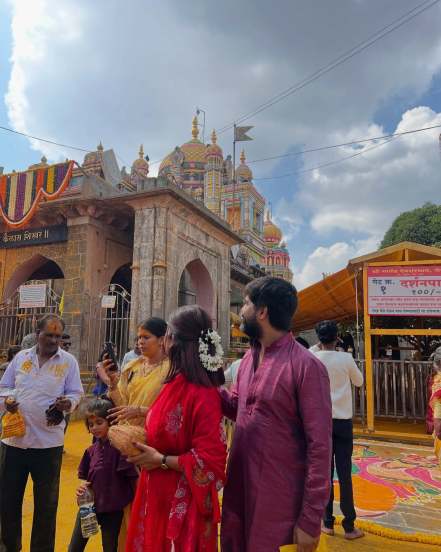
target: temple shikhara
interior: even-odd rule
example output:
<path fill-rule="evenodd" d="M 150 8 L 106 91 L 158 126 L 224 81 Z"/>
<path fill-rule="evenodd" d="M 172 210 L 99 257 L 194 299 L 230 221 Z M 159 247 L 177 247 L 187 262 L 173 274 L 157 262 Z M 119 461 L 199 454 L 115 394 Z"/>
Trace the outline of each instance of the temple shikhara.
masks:
<path fill-rule="evenodd" d="M 213 130 L 209 145 L 199 139 L 198 120 L 194 117 L 191 139 L 168 154 L 161 163 L 157 177 L 149 177 L 149 163 L 142 146 L 129 171 L 119 167 L 113 149 L 105 150 L 100 142 L 95 152 L 87 153 L 81 164 L 70 160 L 50 166 L 45 158 L 23 171 L 0 175 L 0 215 L 1 222 L 0 257 L 0 353 L 33 331 L 37 317 L 47 312 L 60 312 L 63 316 L 83 371 L 92 369 L 104 339 L 114 342 L 121 356 L 129 346 L 130 337 L 141 319 L 154 315 L 166 318 L 178 306 L 197 302 L 209 311 L 226 344 L 234 345 L 241 336 L 237 326 L 237 314 L 243 299 L 243 287 L 255 277 L 270 274 L 291 280 L 290 256 L 280 230 L 272 220 L 264 198 L 254 186 L 252 172 L 246 162 L 245 151 L 240 153 L 240 162 L 234 170 L 231 155 L 224 156 Z"/>

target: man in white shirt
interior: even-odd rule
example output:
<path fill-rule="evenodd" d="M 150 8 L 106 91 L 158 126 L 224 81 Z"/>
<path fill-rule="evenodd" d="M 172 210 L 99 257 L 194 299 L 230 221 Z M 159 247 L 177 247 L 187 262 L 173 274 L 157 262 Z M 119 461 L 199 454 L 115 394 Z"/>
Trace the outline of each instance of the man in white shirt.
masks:
<path fill-rule="evenodd" d="M 73 356 L 59 347 L 64 329 L 64 322 L 57 316 L 52 314 L 44 317 L 37 324 L 37 344 L 30 349 L 19 352 L 8 367 L 0 382 L 0 396 L 5 399 L 4 404 L 7 411 L 21 413 L 25 420 L 26 432 L 23 437 L 11 437 L 2 440 L 0 458 L 0 488 L 1 504 L 0 511 L 2 538 L 8 552 L 17 552 L 22 549 L 21 535 L 22 531 L 22 510 L 23 496 L 29 474 L 33 479 L 34 501 L 34 510 L 30 552 L 53 552 L 55 544 L 56 515 L 58 503 L 59 483 L 64 437 L 64 414 L 72 411 L 78 403 L 83 393 L 78 364 Z M 12 397 L 16 400 L 11 404 L 6 402 L 6 397 Z M 46 412 L 53 405 L 52 416 L 47 417 Z"/>
<path fill-rule="evenodd" d="M 334 535 L 334 524 L 333 507 L 334 497 L 333 486 L 334 464 L 338 475 L 340 491 L 340 508 L 344 517 L 342 524 L 345 532 L 345 538 L 351 540 L 364 536 L 363 532 L 354 526 L 356 515 L 353 498 L 352 477 L 353 428 L 352 419 L 353 414 L 352 401 L 352 384 L 359 387 L 363 384 L 363 376 L 356 364 L 351 354 L 335 350 L 338 338 L 338 329 L 336 323 L 332 321 L 322 321 L 316 327 L 316 332 L 320 342 L 320 350 L 313 351 L 315 355 L 324 364 L 327 369 L 330 381 L 332 406 L 333 430 L 332 436 L 333 444 L 333 450 L 331 472 L 331 497 L 325 512 L 322 529 L 325 534 Z"/>

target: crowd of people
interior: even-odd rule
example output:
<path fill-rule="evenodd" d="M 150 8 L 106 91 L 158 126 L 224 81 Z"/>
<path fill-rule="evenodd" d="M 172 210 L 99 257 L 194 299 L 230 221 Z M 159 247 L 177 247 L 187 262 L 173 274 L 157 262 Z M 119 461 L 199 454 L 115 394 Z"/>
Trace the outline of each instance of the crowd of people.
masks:
<path fill-rule="evenodd" d="M 213 328 L 210 316 L 199 305 L 180 307 L 167 322 L 154 317 L 139 324 L 134 349 L 127 354 L 119 370 L 108 354 L 98 364 L 94 399 L 85 399 L 85 424 L 93 440 L 81 459 L 78 475 L 82 481 L 77 496 L 92 488 L 104 552 L 213 552 L 218 550 L 218 526 L 220 522 L 220 545 L 223 552 L 277 552 L 281 546 L 296 543 L 298 552 L 314 552 L 321 534 L 334 535 L 333 494 L 334 468 L 338 476 L 345 537 L 350 540 L 364 536 L 356 526 L 350 464 L 353 445 L 352 410 L 352 385 L 360 386 L 364 381 L 351 353 L 338 351 L 337 325 L 326 320 L 316 327 L 319 343 L 311 352 L 291 334 L 292 319 L 297 306 L 296 290 L 288 281 L 266 276 L 248 284 L 241 313 L 242 328 L 251 341 L 248 352 L 224 373 L 224 358 L 219 336 Z M 22 502 L 28 475 L 32 475 L 34 496 L 34 512 L 30 552 L 50 552 L 54 550 L 59 485 L 66 418 L 84 397 L 77 360 L 60 343 L 67 342 L 63 319 L 51 314 L 38 321 L 33 344 L 17 352 L 11 359 L 0 382 L 0 391 L 6 412 L 22 414 L 27 429 L 23 435 L 2 439 L 0 458 L 0 516 L 3 551 L 18 552 L 22 547 Z M 115 423 L 134 433 L 132 452 L 125 456 L 108 437 Z M 69 552 L 80 552 L 87 545 L 78 516 L 68 548 Z M 441 409 L 436 402 L 441 395 L 439 380 L 432 398 L 437 428 L 441 429 Z M 227 456 L 224 418 L 234 421 L 234 432 Z M 48 411 L 59 413 L 59 423 L 49 423 Z M 441 350 L 436 362 L 441 366 Z"/>

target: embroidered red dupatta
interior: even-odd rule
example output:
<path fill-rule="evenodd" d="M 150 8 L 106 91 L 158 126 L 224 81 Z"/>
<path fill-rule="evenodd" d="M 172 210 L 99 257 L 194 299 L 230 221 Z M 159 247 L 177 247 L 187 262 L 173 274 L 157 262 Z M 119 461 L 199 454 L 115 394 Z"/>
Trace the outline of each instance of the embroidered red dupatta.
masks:
<path fill-rule="evenodd" d="M 163 454 L 179 456 L 179 464 L 183 472 L 157 469 L 149 472 L 142 470 L 132 510 L 125 552 L 215 552 L 217 548 L 217 525 L 220 519 L 220 511 L 217 492 L 222 487 L 225 477 L 226 447 L 219 393 L 217 389 L 203 387 L 188 383 L 181 374 L 171 382 L 165 385 L 149 412 L 146 421 L 147 443 Z"/>

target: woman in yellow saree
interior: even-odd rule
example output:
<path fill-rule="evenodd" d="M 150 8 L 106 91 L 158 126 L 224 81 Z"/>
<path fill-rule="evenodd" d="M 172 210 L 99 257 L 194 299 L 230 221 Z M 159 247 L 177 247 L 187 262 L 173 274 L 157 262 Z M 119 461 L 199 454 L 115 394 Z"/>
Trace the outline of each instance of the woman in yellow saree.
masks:
<path fill-rule="evenodd" d="M 120 423 L 144 426 L 146 414 L 158 395 L 163 385 L 163 381 L 169 370 L 169 362 L 164 350 L 163 343 L 167 327 L 166 322 L 159 318 L 153 317 L 144 321 L 138 326 L 137 335 L 137 342 L 141 355 L 136 359 L 128 363 L 123 369 L 121 374 L 112 370 L 112 360 L 104 360 L 97 368 L 98 373 L 108 386 L 107 396 L 114 402 L 115 408 L 111 409 L 110 419 L 112 423 Z M 118 552 L 123 552 L 125 548 L 125 542 L 130 512 L 130 505 L 125 510 L 119 538 Z"/>
<path fill-rule="evenodd" d="M 153 317 L 148 319 L 140 324 L 137 331 L 138 346 L 141 353 L 140 357 L 127 364 L 120 375 L 116 372 L 109 370 L 112 361 L 104 361 L 103 365 L 107 373 L 109 383 L 108 396 L 114 402 L 115 406 L 111 411 L 111 422 L 116 423 L 128 423 L 132 425 L 144 425 L 147 412 L 161 390 L 163 381 L 169 369 L 169 362 L 164 353 L 163 342 L 167 326 L 166 322 L 162 319 Z"/>

